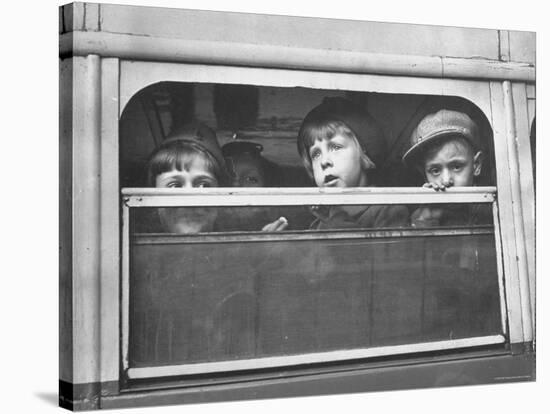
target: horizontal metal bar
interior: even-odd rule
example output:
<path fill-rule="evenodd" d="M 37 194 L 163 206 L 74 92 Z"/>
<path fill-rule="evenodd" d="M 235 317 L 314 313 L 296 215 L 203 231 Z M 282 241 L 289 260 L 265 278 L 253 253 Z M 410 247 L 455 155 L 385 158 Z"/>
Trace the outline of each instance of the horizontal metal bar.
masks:
<path fill-rule="evenodd" d="M 442 363 L 462 362 L 466 359 L 483 359 L 499 357 L 506 357 L 510 355 L 510 351 L 500 344 L 488 347 L 471 349 L 467 352 L 451 353 L 447 352 L 436 356 L 428 354 L 417 355 L 411 356 L 405 360 L 399 358 L 368 360 L 357 362 L 351 364 L 345 363 L 325 365 L 309 365 L 277 370 L 259 370 L 245 373 L 239 372 L 235 375 L 225 375 L 213 380 L 211 376 L 187 377 L 183 379 L 177 377 L 163 380 L 160 384 L 156 381 L 130 381 L 127 388 L 121 390 L 121 394 L 152 391 L 161 389 L 165 390 L 186 387 L 194 387 L 206 385 L 225 385 L 252 381 L 273 380 L 284 378 L 291 381 L 300 378 L 331 374 L 347 375 L 345 373 L 356 373 L 362 370 L 374 371 L 380 369 L 388 370 L 394 368 L 399 368 L 423 365 L 427 363 L 431 365 Z"/>
<path fill-rule="evenodd" d="M 95 54 L 105 57 L 118 57 L 122 59 L 173 62 L 182 62 L 276 68 L 283 68 L 339 72 L 431 77 L 436 78 L 457 78 L 505 80 L 535 82 L 535 68 L 532 64 L 520 62 L 508 62 L 486 59 L 467 59 L 439 56 L 427 56 L 388 54 L 365 52 L 233 42 L 185 39 L 173 39 L 160 37 L 88 31 L 84 32 L 77 31 L 60 35 L 60 57 Z"/>
<path fill-rule="evenodd" d="M 177 244 L 258 242 L 324 240 L 343 239 L 347 240 L 354 239 L 364 240 L 369 239 L 378 239 L 412 237 L 433 237 L 454 236 L 489 235 L 494 233 L 494 226 L 480 226 L 469 228 L 433 228 L 429 229 L 423 228 L 391 229 L 380 229 L 359 231 L 355 230 L 326 231 L 320 230 L 269 232 L 233 232 L 181 235 L 183 234 L 149 233 L 141 233 L 133 235 L 131 241 L 132 245 L 157 244 Z"/>
<path fill-rule="evenodd" d="M 386 356 L 392 356 L 424 352 L 437 351 L 505 343 L 505 338 L 501 334 L 482 337 L 402 345 L 365 349 L 345 350 L 275 357 L 271 357 L 225 361 L 167 366 L 162 366 L 135 368 L 128 368 L 127 375 L 131 379 L 185 375 L 203 374 L 243 370 L 261 369 L 317 363 L 330 362 Z"/>
<path fill-rule="evenodd" d="M 141 187 L 137 188 L 126 187 L 121 189 L 122 195 L 135 196 L 160 195 L 172 195 L 203 194 L 226 195 L 268 195 L 279 194 L 283 195 L 310 194 L 401 194 L 410 195 L 419 194 L 436 193 L 434 190 L 421 187 L 350 187 L 344 188 L 326 187 L 322 188 L 314 187 L 258 187 L 254 188 L 248 187 L 216 187 L 185 189 L 175 188 Z M 452 187 L 438 194 L 448 194 L 452 193 L 469 194 L 496 193 L 496 186 L 480 186 L 478 187 Z"/>
<path fill-rule="evenodd" d="M 451 188 L 444 192 L 437 192 L 431 189 L 423 188 L 401 187 L 389 188 L 364 187 L 360 188 L 266 188 L 205 188 L 188 190 L 161 188 L 122 188 L 123 202 L 130 207 L 222 206 L 276 206 L 307 205 L 369 205 L 408 204 L 463 203 L 492 203 L 495 199 L 496 187 L 463 187 Z"/>

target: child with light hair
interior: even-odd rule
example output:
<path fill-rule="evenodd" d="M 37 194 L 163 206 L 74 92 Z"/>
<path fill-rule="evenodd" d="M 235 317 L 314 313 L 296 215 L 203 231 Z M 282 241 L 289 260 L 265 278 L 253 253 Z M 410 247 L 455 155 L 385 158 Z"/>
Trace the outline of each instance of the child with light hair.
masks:
<path fill-rule="evenodd" d="M 324 98 L 322 103 L 309 112 L 303 120 L 298 137 L 298 150 L 307 171 L 318 187 L 336 187 L 340 188 L 376 186 L 373 171 L 381 166 L 386 155 L 386 143 L 381 129 L 375 120 L 363 109 L 349 100 L 341 97 Z M 399 227 L 408 225 L 408 211 L 406 207 L 397 205 L 370 205 L 366 206 L 319 206 L 311 210 L 317 219 L 311 224 L 311 229 L 322 229 Z"/>

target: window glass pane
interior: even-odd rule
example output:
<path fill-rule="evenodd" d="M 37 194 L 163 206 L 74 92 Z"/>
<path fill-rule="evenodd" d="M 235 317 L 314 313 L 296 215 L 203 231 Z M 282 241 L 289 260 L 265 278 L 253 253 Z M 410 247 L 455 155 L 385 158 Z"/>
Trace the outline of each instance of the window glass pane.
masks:
<path fill-rule="evenodd" d="M 276 233 L 232 233 L 205 235 L 197 234 L 187 235 L 134 233 L 130 239 L 130 317 L 129 358 L 130 368 L 277 356 L 454 339 L 501 333 L 499 294 L 494 234 L 491 226 L 461 227 L 429 231 L 411 227 L 392 230 L 295 231 Z"/>
<path fill-rule="evenodd" d="M 163 233 L 186 234 L 230 232 L 277 231 L 352 229 L 368 228 L 426 228 L 489 225 L 493 224 L 492 205 L 488 203 L 455 204 L 407 205 L 354 205 L 340 206 L 336 205 L 302 206 L 212 207 L 166 207 L 133 209 L 131 214 L 132 226 L 132 233 Z"/>
<path fill-rule="evenodd" d="M 132 210 L 132 231 L 139 233 L 188 233 L 251 231 L 260 231 L 267 225 L 273 224 L 272 229 L 277 228 L 277 221 L 286 223 L 285 230 L 307 230 L 315 217 L 308 206 L 257 206 L 255 207 L 175 207 L 143 208 Z"/>
<path fill-rule="evenodd" d="M 498 277 L 491 204 L 328 206 L 254 206 L 246 207 L 183 207 L 130 208 L 129 293 L 129 368 L 291 355 L 483 336 L 501 332 Z M 345 179 L 328 170 L 320 178 L 297 149 L 298 133 L 307 114 L 327 97 L 343 97 L 370 114 L 382 132 L 384 146 L 364 149 L 367 157 L 381 156 L 375 161 L 362 158 L 358 175 L 356 161 L 341 163 L 355 179 L 344 186 L 419 187 L 429 181 L 425 166 L 404 164 L 403 157 L 411 147 L 411 135 L 425 116 L 443 108 L 467 113 L 478 126 L 480 151 L 469 153 L 475 168 L 468 181 L 453 180 L 453 186 L 483 186 L 495 184 L 491 125 L 477 106 L 459 97 L 412 95 L 262 86 L 161 82 L 138 92 L 123 110 L 120 123 L 120 182 L 122 187 L 297 187 L 334 186 Z M 215 134 L 221 155 L 209 146 L 210 158 L 183 147 L 173 161 L 156 152 L 185 126 L 199 120 Z M 424 164 L 440 153 L 431 149 L 422 160 Z M 326 146 L 332 158 L 336 146 Z"/>

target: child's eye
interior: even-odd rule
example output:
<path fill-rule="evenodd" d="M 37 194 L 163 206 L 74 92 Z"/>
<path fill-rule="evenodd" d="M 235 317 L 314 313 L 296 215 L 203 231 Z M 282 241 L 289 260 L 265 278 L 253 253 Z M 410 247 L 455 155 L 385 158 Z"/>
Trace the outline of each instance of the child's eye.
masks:
<path fill-rule="evenodd" d="M 320 151 L 318 150 L 314 150 L 310 152 L 310 156 L 312 160 L 317 159 L 320 155 Z"/>
<path fill-rule="evenodd" d="M 205 188 L 210 187 L 212 186 L 210 182 L 204 181 L 202 181 L 198 183 L 197 184 L 195 187 L 200 188 Z"/>
<path fill-rule="evenodd" d="M 438 168 L 430 168 L 428 171 L 429 174 L 432 175 L 438 175 L 440 173 L 440 169 Z"/>
<path fill-rule="evenodd" d="M 260 181 L 255 177 L 251 176 L 247 176 L 246 178 L 245 176 L 245 182 L 251 184 L 256 184 Z"/>
<path fill-rule="evenodd" d="M 336 150 L 334 151 L 341 149 L 343 146 L 339 144 L 332 143 L 330 147 L 331 150 Z"/>
<path fill-rule="evenodd" d="M 172 188 L 177 188 L 181 187 L 181 183 L 180 183 L 176 181 L 172 181 L 174 182 L 169 182 L 167 185 L 167 187 Z"/>
<path fill-rule="evenodd" d="M 462 170 L 463 166 L 459 164 L 457 164 L 452 166 L 453 171 L 458 172 Z"/>

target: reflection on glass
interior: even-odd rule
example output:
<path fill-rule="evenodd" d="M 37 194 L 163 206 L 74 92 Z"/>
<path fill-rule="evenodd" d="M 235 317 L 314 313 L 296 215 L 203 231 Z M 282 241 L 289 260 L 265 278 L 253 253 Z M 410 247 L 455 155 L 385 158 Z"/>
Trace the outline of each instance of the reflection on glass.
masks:
<path fill-rule="evenodd" d="M 184 234 L 219 232 L 243 232 L 262 231 L 266 226 L 279 220 L 285 220 L 289 224 L 284 230 L 307 230 L 314 217 L 308 207 L 300 206 L 258 206 L 256 207 L 166 207 L 134 209 L 131 213 L 132 221 L 132 233 L 151 233 Z M 186 226 L 184 231 L 179 231 L 181 226 Z M 194 231 L 186 231 L 195 225 Z"/>
<path fill-rule="evenodd" d="M 454 339 L 501 333 L 497 264 L 493 228 L 485 227 L 440 230 L 429 235 L 422 229 L 366 232 L 360 239 L 354 232 L 290 232 L 278 239 L 260 232 L 253 236 L 240 235 L 241 239 L 153 234 L 134 234 L 130 249 L 130 367 L 140 367 L 288 355 Z"/>
<path fill-rule="evenodd" d="M 216 227 L 217 209 L 200 208 L 158 208 L 158 217 L 163 230 L 170 233 L 189 234 L 203 232 L 210 232 L 215 231 Z"/>
<path fill-rule="evenodd" d="M 410 228 L 469 227 L 493 225 L 492 206 L 489 202 L 478 204 L 456 204 L 404 205 L 344 205 L 292 206 L 219 207 L 173 207 L 141 208 L 132 210 L 132 233 L 159 233 L 180 234 L 222 232 L 260 232 L 269 224 L 283 219 L 288 225 L 284 230 L 292 231 L 301 230 L 339 230 L 396 228 L 405 229 Z"/>
<path fill-rule="evenodd" d="M 412 227 L 463 226 L 488 225 L 493 224 L 492 209 L 492 204 L 435 204 L 415 207 L 412 211 L 410 220 Z"/>

